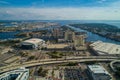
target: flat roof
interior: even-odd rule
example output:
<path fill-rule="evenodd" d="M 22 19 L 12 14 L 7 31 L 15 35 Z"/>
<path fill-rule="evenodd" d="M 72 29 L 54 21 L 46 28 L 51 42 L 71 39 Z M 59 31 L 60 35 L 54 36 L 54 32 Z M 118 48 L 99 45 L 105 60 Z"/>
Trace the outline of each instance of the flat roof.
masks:
<path fill-rule="evenodd" d="M 47 45 L 48 50 L 49 49 L 52 49 L 57 48 L 55 49 L 60 49 L 70 46 L 67 44 L 51 44 Z"/>
<path fill-rule="evenodd" d="M 99 73 L 110 74 L 102 67 L 104 66 L 96 65 L 88 65 L 89 69 L 94 73 Z"/>
<path fill-rule="evenodd" d="M 120 45 L 115 44 L 111 43 L 108 43 L 100 41 L 95 41 L 97 42 L 92 43 L 90 46 L 96 51 L 100 54 L 120 54 Z"/>

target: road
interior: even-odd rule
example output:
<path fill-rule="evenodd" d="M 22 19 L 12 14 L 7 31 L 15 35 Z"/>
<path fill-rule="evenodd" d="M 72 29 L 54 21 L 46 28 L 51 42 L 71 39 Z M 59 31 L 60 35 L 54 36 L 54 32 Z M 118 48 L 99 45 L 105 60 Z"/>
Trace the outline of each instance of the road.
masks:
<path fill-rule="evenodd" d="M 111 69 L 115 72 L 118 71 L 114 68 L 113 64 L 119 62 L 120 64 L 120 60 L 115 60 L 111 62 L 110 65 Z"/>
<path fill-rule="evenodd" d="M 108 61 L 110 62 L 119 58 L 115 57 L 105 56 L 91 56 L 87 57 L 85 56 L 83 57 L 71 57 L 56 59 L 49 59 L 35 60 L 27 62 L 25 62 L 21 64 L 7 65 L 9 66 L 0 67 L 0 73 L 11 70 L 22 67 L 30 67 L 40 65 L 57 64 L 71 62 L 83 62 L 96 61 L 94 62 L 98 61 L 96 62 L 105 61 L 105 62 Z"/>

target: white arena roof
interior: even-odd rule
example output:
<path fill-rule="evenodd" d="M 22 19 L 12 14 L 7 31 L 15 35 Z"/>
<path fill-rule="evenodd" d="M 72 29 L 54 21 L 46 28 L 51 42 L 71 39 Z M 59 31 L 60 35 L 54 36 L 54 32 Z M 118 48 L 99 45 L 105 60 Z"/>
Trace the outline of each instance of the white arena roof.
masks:
<path fill-rule="evenodd" d="M 97 41 L 92 44 L 90 46 L 96 51 L 100 54 L 104 54 L 102 55 L 107 54 L 120 54 L 120 45 L 115 44 L 111 43 L 106 43 L 101 41 Z"/>
<path fill-rule="evenodd" d="M 37 44 L 43 41 L 44 41 L 44 40 L 36 38 L 31 38 L 33 39 L 29 39 L 22 42 L 26 43 Z"/>

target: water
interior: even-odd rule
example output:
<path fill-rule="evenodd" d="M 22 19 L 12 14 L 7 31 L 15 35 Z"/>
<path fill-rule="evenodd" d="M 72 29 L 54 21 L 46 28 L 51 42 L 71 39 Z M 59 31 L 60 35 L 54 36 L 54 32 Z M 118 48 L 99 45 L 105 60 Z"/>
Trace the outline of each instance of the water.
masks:
<path fill-rule="evenodd" d="M 12 32 L 0 32 L 0 40 L 9 39 L 21 38 L 23 37 L 19 37 L 15 36 L 16 34 L 24 32 L 28 32 L 35 31 L 44 30 L 48 30 L 52 29 L 52 27 L 55 27 L 53 26 L 48 28 L 40 28 L 29 30 L 16 31 Z"/>
<path fill-rule="evenodd" d="M 11 39 L 18 38 L 13 35 L 20 33 L 17 31 L 15 32 L 0 32 L 0 37 L 1 41 L 3 39 Z"/>
<path fill-rule="evenodd" d="M 90 42 L 94 41 L 92 42 L 96 41 L 101 40 L 99 41 L 107 42 L 111 43 L 120 44 L 120 42 L 113 40 L 111 40 L 111 39 L 100 36 L 91 32 L 89 32 L 85 30 L 83 30 L 79 28 L 77 28 L 73 26 L 69 26 L 69 28 L 71 28 L 76 31 L 81 32 L 86 32 L 87 34 L 87 36 L 86 41 Z"/>
<path fill-rule="evenodd" d="M 61 25 L 71 24 L 78 23 L 104 23 L 114 25 L 120 28 L 120 21 L 109 21 L 95 20 L 40 20 L 36 22 L 42 22 L 40 21 L 45 22 L 56 22 L 60 24 Z M 88 36 L 89 37 L 85 40 L 88 41 L 94 41 L 101 40 L 101 41 L 113 43 L 120 44 L 120 42 L 115 41 L 104 37 L 98 35 L 84 30 L 82 30 L 78 28 L 72 27 L 74 30 L 79 31 L 83 31 L 87 32 Z M 3 39 L 13 39 L 18 37 L 14 36 L 16 34 L 20 32 L 18 31 L 14 32 L 0 32 L 0 37 L 1 41 Z M 30 22 L 33 22 L 34 21 L 35 23 L 34 19 L 33 21 Z M 27 22 L 29 22 L 28 20 Z"/>
<path fill-rule="evenodd" d="M 116 27 L 120 28 L 120 20 L 43 20 L 44 23 L 44 21 L 47 22 L 56 22 L 61 24 L 62 25 L 70 24 L 81 23 L 104 23 L 116 26 Z"/>

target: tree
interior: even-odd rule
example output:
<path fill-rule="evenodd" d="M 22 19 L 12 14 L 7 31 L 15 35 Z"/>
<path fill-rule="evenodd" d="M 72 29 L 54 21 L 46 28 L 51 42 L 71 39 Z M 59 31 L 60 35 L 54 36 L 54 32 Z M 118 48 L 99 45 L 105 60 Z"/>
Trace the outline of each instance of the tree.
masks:
<path fill-rule="evenodd" d="M 117 69 L 116 73 L 119 77 L 120 75 L 120 67 L 115 68 Z"/>
<path fill-rule="evenodd" d="M 35 56 L 31 56 L 27 59 L 30 60 L 31 60 L 35 58 Z"/>
<path fill-rule="evenodd" d="M 38 70 L 38 73 L 41 73 L 43 69 L 41 66 Z"/>
<path fill-rule="evenodd" d="M 54 77 L 55 73 L 54 75 L 54 70 L 52 70 L 52 77 Z"/>
<path fill-rule="evenodd" d="M 38 75 L 44 77 L 47 75 L 48 71 L 49 70 L 43 70 L 43 68 L 41 66 L 38 70 Z"/>

